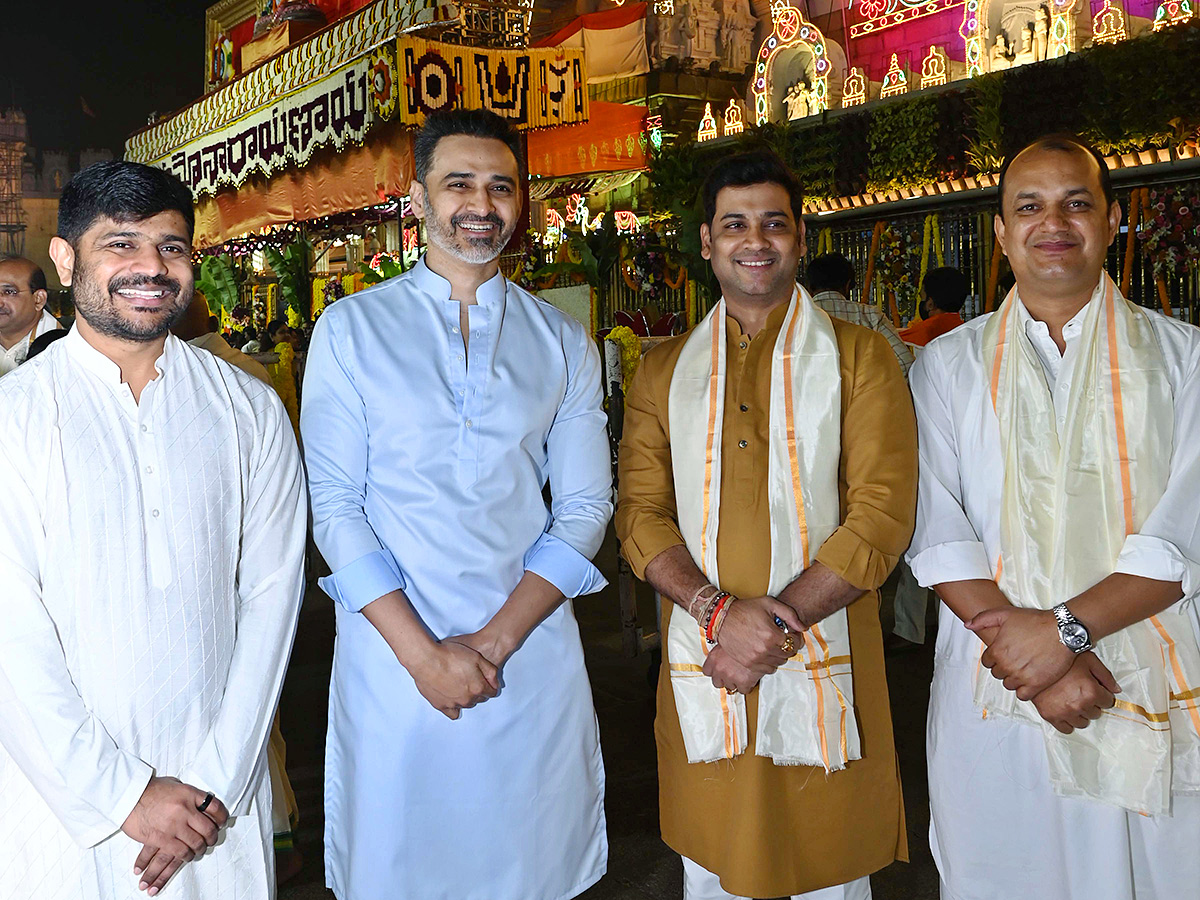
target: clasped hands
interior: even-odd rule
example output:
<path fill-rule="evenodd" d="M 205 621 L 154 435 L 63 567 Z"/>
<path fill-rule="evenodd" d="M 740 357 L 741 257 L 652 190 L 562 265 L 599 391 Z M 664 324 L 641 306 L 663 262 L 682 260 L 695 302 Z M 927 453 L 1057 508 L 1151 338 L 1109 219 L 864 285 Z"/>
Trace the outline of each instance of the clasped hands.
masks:
<path fill-rule="evenodd" d="M 424 654 L 408 667 L 419 693 L 436 709 L 452 720 L 458 719 L 462 709 L 470 708 L 496 696 L 500 689 L 499 670 L 508 656 L 495 640 L 484 631 L 450 637 L 429 644 Z"/>
<path fill-rule="evenodd" d="M 786 636 L 776 623 L 776 617 L 785 623 L 792 633 L 798 636 L 806 629 L 793 607 L 769 595 L 755 598 L 735 600 L 725 616 L 717 636 L 718 643 L 709 653 L 702 669 L 717 688 L 744 693 L 750 691 L 764 676 L 773 672 L 791 657 L 783 648 Z M 679 609 L 673 614 L 684 614 Z"/>
<path fill-rule="evenodd" d="M 139 889 L 147 891 L 149 896 L 155 896 L 182 865 L 200 855 L 217 842 L 220 830 L 228 822 L 229 812 L 218 798 L 210 797 L 205 791 L 182 782 L 176 778 L 155 776 L 150 779 L 138 802 L 123 824 L 121 831 L 144 846 L 135 861 L 134 874 L 140 876 Z"/>
<path fill-rule="evenodd" d="M 987 610 L 966 621 L 966 627 L 989 643 L 980 660 L 1003 685 L 1020 699 L 1032 701 L 1042 717 L 1064 735 L 1086 726 L 1115 704 L 1115 696 L 1121 689 L 1106 666 L 1091 651 L 1075 654 L 1061 643 L 1053 612 L 1004 606 Z"/>

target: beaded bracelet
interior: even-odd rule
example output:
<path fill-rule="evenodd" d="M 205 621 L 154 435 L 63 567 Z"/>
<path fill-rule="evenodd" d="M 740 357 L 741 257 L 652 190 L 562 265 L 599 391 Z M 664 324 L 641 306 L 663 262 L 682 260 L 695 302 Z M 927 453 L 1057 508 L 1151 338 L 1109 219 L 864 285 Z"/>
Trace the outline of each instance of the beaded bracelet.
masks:
<path fill-rule="evenodd" d="M 705 617 L 703 628 L 706 640 L 711 645 L 716 644 L 713 628 L 714 622 L 718 617 L 729 601 L 732 595 L 725 591 L 720 591 L 716 597 L 715 601 Z"/>

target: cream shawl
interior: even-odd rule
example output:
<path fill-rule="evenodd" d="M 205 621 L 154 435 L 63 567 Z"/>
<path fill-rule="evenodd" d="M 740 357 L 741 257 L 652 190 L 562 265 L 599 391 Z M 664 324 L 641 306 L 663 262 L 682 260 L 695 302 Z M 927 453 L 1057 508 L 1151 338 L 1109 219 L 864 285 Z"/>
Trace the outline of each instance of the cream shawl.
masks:
<path fill-rule="evenodd" d="M 798 287 L 790 303 L 772 355 L 769 421 L 769 489 L 771 564 L 768 593 L 774 597 L 809 565 L 817 550 L 840 524 L 838 481 L 840 450 L 841 381 L 837 340 L 829 316 L 813 304 L 807 292 Z M 814 765 L 834 772 L 861 755 L 855 715 L 846 611 L 842 609 L 808 630 L 795 657 L 760 682 L 755 752 L 782 765 Z M 723 298 L 688 337 L 674 369 L 667 402 L 679 526 L 692 557 L 711 582 L 721 585 L 717 564 L 717 537 L 720 524 L 722 453 L 726 376 L 726 305 Z M 700 672 L 709 649 L 699 625 L 683 611 L 674 610 L 667 634 L 671 682 L 690 763 L 732 758 L 745 751 L 747 740 L 745 697 L 718 689 Z"/>
<path fill-rule="evenodd" d="M 1174 415 L 1173 400 L 1159 346 L 1147 312 L 1126 301 L 1106 274 L 1084 311 L 1076 362 L 1058 376 L 1070 382 L 1064 425 L 1056 429 L 1054 403 L 1041 364 L 1027 335 L 1015 290 L 983 329 L 983 358 L 988 367 L 1004 462 L 1001 513 L 1001 550 L 996 581 L 1007 598 L 1017 606 L 1048 609 L 1081 593 L 1112 573 L 1126 536 L 1138 531 L 1164 491 L 1170 471 Z M 1200 787 L 1200 647 L 1187 619 L 1177 606 L 1101 640 L 1094 650 L 1122 687 L 1115 706 L 1085 729 L 1063 736 L 1039 718 L 1033 704 L 1018 699 L 985 671 L 977 672 L 975 699 L 985 712 L 1036 720 L 1043 728 L 1053 786 L 1062 795 L 1087 797 L 1148 814 L 1168 813 L 1172 789 L 1192 792 Z"/>

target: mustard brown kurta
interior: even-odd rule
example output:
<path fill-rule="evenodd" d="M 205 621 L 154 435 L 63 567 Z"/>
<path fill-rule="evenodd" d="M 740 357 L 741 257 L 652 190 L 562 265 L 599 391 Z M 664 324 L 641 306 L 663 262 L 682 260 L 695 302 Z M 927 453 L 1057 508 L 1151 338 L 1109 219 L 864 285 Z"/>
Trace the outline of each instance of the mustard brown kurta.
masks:
<path fill-rule="evenodd" d="M 886 340 L 870 330 L 834 319 L 842 376 L 839 484 L 842 524 L 817 552 L 816 559 L 865 593 L 847 608 L 857 712 L 864 758 L 829 776 L 821 768 L 780 766 L 754 752 L 758 689 L 747 695 L 749 746 L 743 756 L 710 764 L 688 764 L 669 676 L 670 659 L 664 651 L 655 728 L 658 751 L 662 835 L 668 846 L 718 875 L 726 892 L 749 897 L 779 897 L 849 882 L 907 857 L 904 815 L 884 668 L 877 591 L 910 541 L 915 515 L 917 453 L 915 419 L 907 387 Z M 788 304 L 773 310 L 762 330 L 750 339 L 732 317 L 727 318 L 728 363 L 722 446 L 721 509 L 717 546 L 721 587 L 739 596 L 761 596 L 767 590 L 770 563 L 767 467 L 771 357 Z M 678 337 L 648 352 L 626 398 L 616 525 L 623 553 L 640 578 L 654 556 L 683 541 L 676 519 L 667 402 L 674 367 L 686 337 Z M 686 614 L 664 602 L 662 632 L 673 614 Z"/>

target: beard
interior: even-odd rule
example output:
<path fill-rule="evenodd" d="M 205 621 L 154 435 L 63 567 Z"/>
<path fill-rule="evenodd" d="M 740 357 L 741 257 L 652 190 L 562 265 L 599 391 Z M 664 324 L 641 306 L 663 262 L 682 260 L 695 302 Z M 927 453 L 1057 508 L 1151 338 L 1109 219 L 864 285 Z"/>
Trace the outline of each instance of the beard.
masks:
<path fill-rule="evenodd" d="M 75 271 L 73 297 L 77 313 L 98 333 L 129 342 L 144 343 L 156 340 L 164 335 L 181 320 L 192 300 L 194 288 L 190 283 L 185 290 L 179 281 L 166 275 L 123 277 L 113 277 L 103 289 L 92 277 L 92 270 L 85 265 L 78 265 Z M 114 297 L 117 291 L 125 288 L 144 289 L 161 289 L 167 293 L 166 301 L 158 308 L 138 307 L 135 300 L 122 298 L 134 309 L 143 313 L 136 318 L 122 311 Z"/>
<path fill-rule="evenodd" d="M 485 216 L 469 215 L 453 215 L 448 222 L 442 220 L 431 209 L 425 220 L 428 240 L 445 252 L 466 263 L 479 265 L 492 262 L 500 255 L 515 231 L 517 222 L 506 223 L 494 212 Z M 471 236 L 469 232 L 458 229 L 464 223 L 488 223 L 496 226 L 497 232 L 494 237 Z"/>

